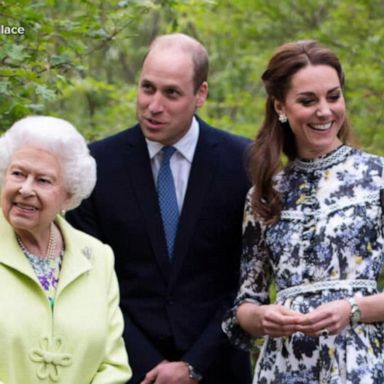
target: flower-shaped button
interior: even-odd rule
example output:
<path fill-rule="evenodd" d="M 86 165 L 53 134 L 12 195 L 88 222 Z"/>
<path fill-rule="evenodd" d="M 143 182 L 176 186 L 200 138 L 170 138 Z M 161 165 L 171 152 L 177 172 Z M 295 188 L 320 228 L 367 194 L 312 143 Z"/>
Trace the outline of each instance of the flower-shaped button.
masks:
<path fill-rule="evenodd" d="M 32 361 L 40 364 L 39 365 L 37 371 L 37 377 L 42 380 L 49 377 L 52 381 L 57 382 L 59 378 L 61 368 L 66 367 L 72 364 L 72 354 L 60 352 L 62 345 L 62 340 L 58 337 L 54 337 L 51 339 L 48 337 L 42 337 L 39 342 L 40 348 L 33 348 L 29 356 Z"/>

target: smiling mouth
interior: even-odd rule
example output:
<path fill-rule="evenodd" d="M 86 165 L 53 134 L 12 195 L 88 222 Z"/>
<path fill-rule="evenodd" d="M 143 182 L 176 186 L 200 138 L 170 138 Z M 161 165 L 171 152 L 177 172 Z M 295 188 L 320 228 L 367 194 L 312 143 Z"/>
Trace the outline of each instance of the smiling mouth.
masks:
<path fill-rule="evenodd" d="M 315 130 L 321 131 L 325 131 L 329 129 L 333 124 L 333 122 L 327 122 L 329 123 L 321 124 L 309 124 L 310 127 Z"/>
<path fill-rule="evenodd" d="M 33 206 L 29 205 L 27 205 L 20 203 L 14 203 L 14 207 L 15 205 L 16 207 L 21 209 L 24 210 L 32 212 L 37 211 L 37 208 Z"/>
<path fill-rule="evenodd" d="M 163 122 L 156 120 L 146 117 L 148 118 L 144 118 L 148 121 L 147 122 L 153 125 L 159 125 L 163 124 Z"/>

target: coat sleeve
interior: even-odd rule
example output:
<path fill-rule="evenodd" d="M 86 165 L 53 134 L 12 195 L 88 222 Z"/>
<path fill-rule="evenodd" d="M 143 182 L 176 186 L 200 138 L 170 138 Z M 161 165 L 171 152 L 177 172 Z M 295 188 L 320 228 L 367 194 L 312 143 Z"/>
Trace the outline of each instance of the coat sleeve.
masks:
<path fill-rule="evenodd" d="M 105 268 L 108 272 L 108 332 L 104 358 L 100 365 L 98 370 L 91 383 L 92 384 L 124 384 L 132 377 L 132 372 L 128 362 L 127 353 L 122 335 L 124 324 L 122 314 L 119 305 L 119 292 L 118 285 L 113 263 L 114 258 L 111 248 L 105 244 L 108 263 Z"/>

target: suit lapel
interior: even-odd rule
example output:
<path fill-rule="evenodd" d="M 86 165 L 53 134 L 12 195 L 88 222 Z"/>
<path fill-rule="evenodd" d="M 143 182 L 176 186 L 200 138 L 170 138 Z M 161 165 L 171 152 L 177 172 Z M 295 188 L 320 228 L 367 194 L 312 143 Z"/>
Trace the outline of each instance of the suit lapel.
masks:
<path fill-rule="evenodd" d="M 163 274 L 165 281 L 169 281 L 170 267 L 170 262 L 168 256 L 165 238 L 162 228 L 162 221 L 159 207 L 157 194 L 154 182 L 147 146 L 144 137 L 141 132 L 140 128 L 136 125 L 136 131 L 132 137 L 130 143 L 132 147 L 130 151 L 130 157 L 127 163 L 132 186 L 144 217 L 150 239 L 156 259 Z"/>
<path fill-rule="evenodd" d="M 197 224 L 198 214 L 202 206 L 203 202 L 216 168 L 218 156 L 218 141 L 215 136 L 213 130 L 199 119 L 200 129 L 199 138 L 192 165 L 186 194 L 182 211 L 180 218 L 177 235 L 175 243 L 175 249 L 172 267 L 171 287 L 175 281 L 179 272 L 190 245 L 191 238 L 194 232 L 194 229 Z"/>

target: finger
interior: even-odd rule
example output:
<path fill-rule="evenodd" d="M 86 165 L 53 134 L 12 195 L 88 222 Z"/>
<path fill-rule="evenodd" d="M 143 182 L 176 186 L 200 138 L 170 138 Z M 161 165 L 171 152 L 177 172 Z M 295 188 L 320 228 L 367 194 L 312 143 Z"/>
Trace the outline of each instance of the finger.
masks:
<path fill-rule="evenodd" d="M 281 312 L 281 313 L 285 315 L 285 316 L 289 316 L 296 317 L 302 315 L 301 313 L 293 310 L 287 307 L 283 306 L 282 305 Z"/>
<path fill-rule="evenodd" d="M 309 336 L 328 336 L 334 334 L 334 329 L 333 325 L 328 322 L 321 322 L 314 325 L 304 326 L 298 326 L 298 330 L 303 333 Z"/>
<path fill-rule="evenodd" d="M 301 323 L 301 315 L 296 314 L 294 315 L 290 314 L 288 315 L 277 313 L 273 313 L 269 314 L 266 314 L 265 318 L 266 322 L 279 327 L 287 326 L 290 327 L 296 327 L 296 325 Z"/>
<path fill-rule="evenodd" d="M 327 311 L 317 311 L 315 310 L 311 312 L 306 314 L 303 314 L 301 318 L 299 319 L 298 324 L 305 326 L 309 326 L 322 323 L 326 323 L 329 319 L 332 314 Z"/>
<path fill-rule="evenodd" d="M 155 382 L 155 380 L 151 380 L 146 378 L 139 384 L 154 384 Z"/>
<path fill-rule="evenodd" d="M 157 371 L 158 370 L 154 369 L 150 371 L 146 374 L 146 375 L 144 379 L 141 383 L 142 384 L 153 384 L 156 380 L 157 375 Z"/>
<path fill-rule="evenodd" d="M 281 336 L 289 336 L 294 333 L 298 331 L 298 329 L 296 325 L 285 324 L 281 325 L 281 324 L 270 323 L 266 322 L 265 324 L 264 322 L 264 327 L 265 333 L 269 335 L 274 337 Z"/>

